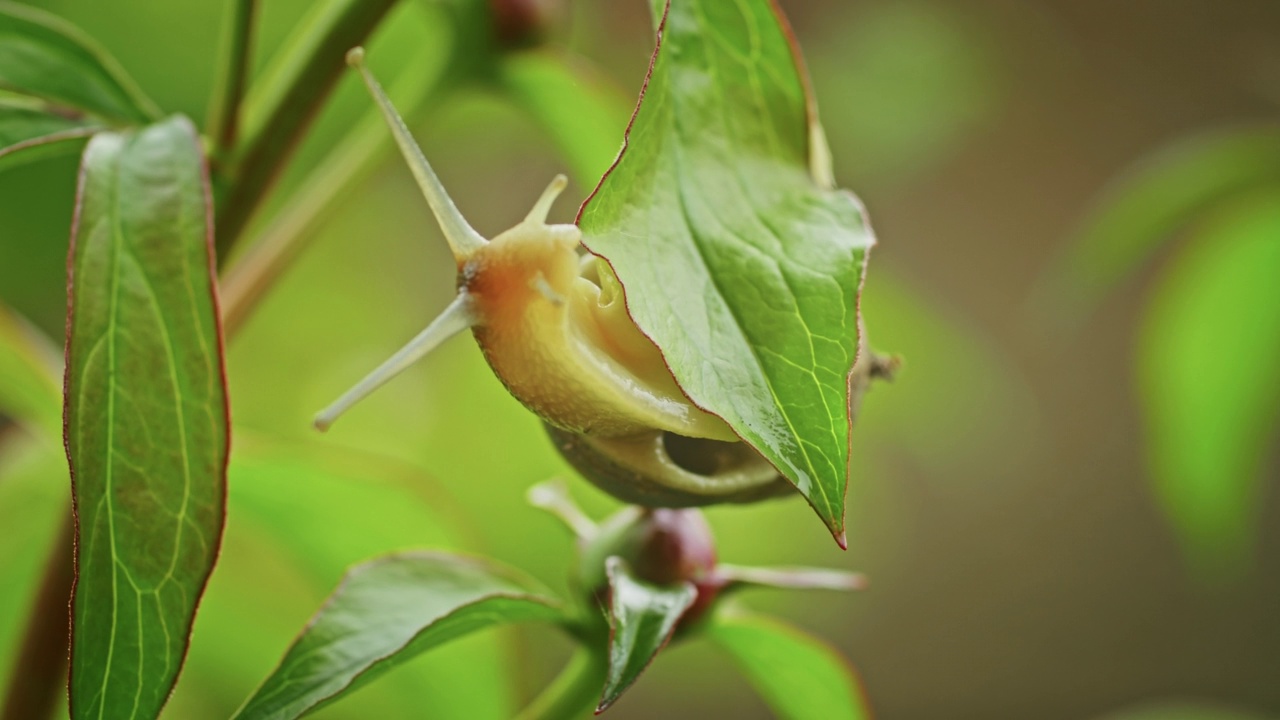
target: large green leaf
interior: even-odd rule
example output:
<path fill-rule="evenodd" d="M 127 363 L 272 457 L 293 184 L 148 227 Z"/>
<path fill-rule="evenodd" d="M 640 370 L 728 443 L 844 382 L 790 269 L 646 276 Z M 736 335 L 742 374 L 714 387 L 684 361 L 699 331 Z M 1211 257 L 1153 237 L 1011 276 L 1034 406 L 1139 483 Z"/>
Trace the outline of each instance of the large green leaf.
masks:
<path fill-rule="evenodd" d="M 1145 158 L 1113 183 L 1080 229 L 1065 267 L 1069 287 L 1065 289 L 1086 305 L 1133 270 L 1181 228 L 1225 200 L 1262 186 L 1280 183 L 1280 127 L 1265 127 L 1220 131 L 1184 138 Z"/>
<path fill-rule="evenodd" d="M 374 560 L 353 569 L 283 657 L 280 665 L 235 716 L 249 720 L 296 718 L 341 698 L 394 667 L 426 651 L 464 635 L 500 623 L 562 620 L 563 613 L 556 601 L 518 574 L 476 559 L 437 553 L 404 553 Z"/>
<path fill-rule="evenodd" d="M 656 342 L 684 392 L 698 405 L 719 416 L 770 461 L 801 491 L 839 540 L 843 538 L 844 498 L 848 479 L 850 423 L 848 378 L 858 349 L 858 294 L 872 237 L 854 196 L 828 188 L 830 168 L 798 56 L 782 16 L 770 0 L 675 0 L 665 14 L 650 75 L 628 134 L 626 150 L 579 215 L 587 247 L 609 260 L 626 289 L 627 307 L 640 328 Z"/>
<path fill-rule="evenodd" d="M 73 119 L 88 115 L 119 125 L 141 123 L 156 119 L 158 114 L 153 104 L 144 97 L 115 61 L 82 32 L 54 15 L 23 5 L 0 1 L 0 89 L 42 100 L 56 108 L 56 114 Z"/>
<path fill-rule="evenodd" d="M 6 415 L 24 424 L 47 440 L 55 440 L 61 435 L 60 394 L 57 378 L 56 356 L 46 340 L 4 306 L 0 306 L 0 415 Z"/>
<path fill-rule="evenodd" d="M 612 704 L 634 683 L 656 655 L 669 641 L 680 619 L 697 598 L 697 591 L 693 584 L 686 582 L 665 586 L 656 586 L 634 578 L 621 558 L 611 557 L 607 562 L 610 597 L 609 618 L 611 628 L 606 682 L 597 712 L 603 711 Z"/>
<path fill-rule="evenodd" d="M 704 632 L 711 641 L 730 655 L 778 717 L 793 720 L 866 720 L 872 717 L 855 671 L 839 653 L 822 641 L 776 619 L 759 616 L 726 612 L 720 614 L 707 625 Z"/>
<path fill-rule="evenodd" d="M 134 132 L 104 132 L 92 138 L 84 154 L 70 260 L 66 436 L 77 516 L 77 583 L 73 601 L 73 634 L 70 691 L 73 717 L 149 718 L 157 715 L 180 672 L 197 603 L 215 561 L 223 524 L 228 435 L 228 414 L 212 262 L 212 231 L 204 164 L 194 126 L 177 116 Z"/>
<path fill-rule="evenodd" d="M 1229 575 L 1244 568 L 1258 528 L 1263 463 L 1273 450 L 1280 417 L 1280 285 L 1275 274 L 1280 267 L 1280 194 L 1236 206 L 1207 225 L 1159 285 L 1145 320 L 1139 352 L 1139 372 L 1147 429 L 1148 455 L 1158 494 L 1187 549 L 1194 567 L 1204 575 Z"/>

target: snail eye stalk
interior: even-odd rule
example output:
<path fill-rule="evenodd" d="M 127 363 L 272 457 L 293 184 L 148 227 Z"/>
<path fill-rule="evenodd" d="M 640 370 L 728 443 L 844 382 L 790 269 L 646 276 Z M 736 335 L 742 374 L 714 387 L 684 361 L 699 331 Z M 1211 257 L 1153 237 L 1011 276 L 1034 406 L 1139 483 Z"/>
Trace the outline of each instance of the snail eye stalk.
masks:
<path fill-rule="evenodd" d="M 470 226 L 447 193 L 443 185 L 412 136 L 403 120 L 378 82 L 364 64 L 364 49 L 357 47 L 347 53 L 347 63 L 359 72 L 366 86 L 382 113 L 391 132 L 415 179 L 438 221 L 456 260 L 460 263 L 489 242 Z"/>

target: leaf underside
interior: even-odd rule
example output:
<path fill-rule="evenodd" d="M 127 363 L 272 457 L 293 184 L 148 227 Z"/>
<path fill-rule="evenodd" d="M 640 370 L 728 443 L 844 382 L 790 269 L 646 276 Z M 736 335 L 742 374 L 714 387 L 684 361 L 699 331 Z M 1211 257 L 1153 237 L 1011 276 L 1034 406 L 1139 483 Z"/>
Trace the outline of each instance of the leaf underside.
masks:
<path fill-rule="evenodd" d="M 249 720 L 297 718 L 341 698 L 384 673 L 422 653 L 464 635 L 501 623 L 562 620 L 564 615 L 557 602 L 516 573 L 481 560 L 438 553 L 419 552 L 399 554 L 367 562 L 351 570 L 336 591 L 312 619 L 274 671 L 234 717 Z"/>
<path fill-rule="evenodd" d="M 597 712 L 601 711 L 613 704 L 638 678 L 656 655 L 669 641 L 680 619 L 697 598 L 697 591 L 691 583 L 685 582 L 668 586 L 657 586 L 637 580 L 618 557 L 608 558 L 607 568 L 610 592 L 609 618 L 611 627 L 606 683 Z"/>
<path fill-rule="evenodd" d="M 77 579 L 72 608 L 73 629 L 70 698 L 73 718 L 153 718 L 159 713 L 181 669 L 197 604 L 215 560 L 223 526 L 229 429 L 222 351 L 212 272 L 210 211 L 204 165 L 195 128 L 185 118 L 177 117 L 131 132 L 104 132 L 91 139 L 83 158 L 71 252 L 66 388 L 66 438 L 77 518 Z"/>
<path fill-rule="evenodd" d="M 797 486 L 838 539 L 842 538 L 850 437 L 849 378 L 859 343 L 858 298 L 868 250 L 874 242 L 858 202 L 851 194 L 822 187 L 810 172 L 811 145 L 823 146 L 810 111 L 806 82 L 786 24 L 770 0 L 676 0 L 667 7 L 651 72 L 628 134 L 626 149 L 579 214 L 586 247 L 607 259 L 625 287 L 628 308 L 637 325 L 658 345 L 681 388 L 699 406 L 721 417 Z"/>

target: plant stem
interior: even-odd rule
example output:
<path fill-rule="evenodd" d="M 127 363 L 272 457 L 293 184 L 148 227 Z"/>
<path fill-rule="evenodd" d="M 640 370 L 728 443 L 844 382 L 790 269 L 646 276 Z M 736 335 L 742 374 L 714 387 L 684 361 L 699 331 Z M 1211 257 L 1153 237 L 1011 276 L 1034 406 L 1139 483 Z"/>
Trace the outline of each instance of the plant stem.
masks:
<path fill-rule="evenodd" d="M 243 148 L 237 152 L 222 182 L 227 191 L 218 206 L 216 247 L 219 261 L 225 260 L 317 111 L 327 98 L 345 67 L 345 52 L 362 43 L 395 4 L 396 0 L 332 0 L 287 57 L 285 64 L 265 92 L 264 109 L 260 114 L 263 119 L 250 129 Z"/>
<path fill-rule="evenodd" d="M 3 707 L 0 711 L 0 720 L 41 720 L 51 717 L 57 701 L 57 690 L 65 686 L 69 645 L 70 603 L 73 579 L 73 548 L 74 524 L 69 513 L 46 563 L 44 575 L 7 688 Z"/>
<path fill-rule="evenodd" d="M 546 689 L 517 715 L 517 720 L 571 720 L 593 711 L 600 699 L 607 672 L 607 661 L 603 645 L 596 647 L 593 643 L 578 647 L 568 664 Z"/>
<path fill-rule="evenodd" d="M 391 137 L 378 111 L 374 108 L 308 176 L 304 185 L 294 192 L 287 203 L 273 218 L 270 224 L 224 273 L 221 288 L 224 328 L 228 337 L 234 337 L 278 279 L 316 236 L 316 228 L 334 209 L 347 190 L 366 179 L 391 147 Z M 414 70 L 427 67 L 424 61 L 412 60 L 408 69 L 390 90 L 396 97 L 408 97 L 405 114 L 410 117 L 418 116 L 431 99 L 438 100 L 464 79 L 456 77 L 451 60 L 436 80 L 432 81 Z"/>
<path fill-rule="evenodd" d="M 257 11 L 257 0 L 233 0 L 231 21 L 225 43 L 226 64 L 219 78 L 214 101 L 211 105 L 207 132 L 214 141 L 213 155 L 216 161 L 224 157 L 234 146 L 238 135 L 241 104 L 244 95 L 252 43 L 254 21 Z"/>

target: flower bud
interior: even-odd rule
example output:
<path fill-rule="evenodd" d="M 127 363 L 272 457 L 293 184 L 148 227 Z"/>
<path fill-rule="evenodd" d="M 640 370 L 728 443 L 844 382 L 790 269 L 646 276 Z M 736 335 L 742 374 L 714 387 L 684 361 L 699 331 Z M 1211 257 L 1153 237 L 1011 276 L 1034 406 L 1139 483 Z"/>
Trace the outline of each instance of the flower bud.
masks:
<path fill-rule="evenodd" d="M 607 558 L 615 556 L 622 558 L 637 579 L 660 586 L 689 581 L 697 590 L 697 598 L 681 621 L 683 627 L 695 620 L 708 608 L 724 583 L 715 574 L 717 560 L 714 537 L 702 513 L 695 509 L 677 509 L 628 507 L 603 522 L 597 534 L 583 543 L 578 578 L 580 588 L 600 601 L 607 599 L 608 581 L 605 569 Z"/>
<path fill-rule="evenodd" d="M 490 0 L 495 38 L 501 47 L 507 49 L 517 49 L 536 45 L 544 40 L 557 9 L 555 0 Z"/>

